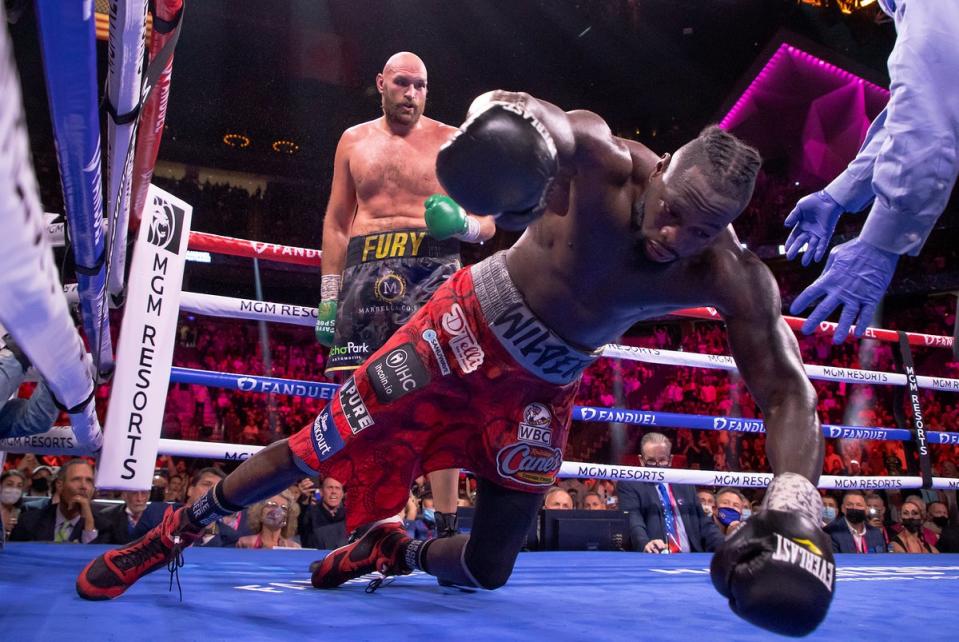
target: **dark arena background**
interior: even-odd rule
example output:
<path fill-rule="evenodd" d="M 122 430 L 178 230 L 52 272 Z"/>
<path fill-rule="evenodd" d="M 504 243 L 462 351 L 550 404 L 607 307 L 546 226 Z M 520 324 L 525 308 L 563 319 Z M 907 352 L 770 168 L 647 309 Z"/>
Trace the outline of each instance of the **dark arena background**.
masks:
<path fill-rule="evenodd" d="M 338 142 L 347 128 L 385 117 L 376 80 L 393 53 L 414 52 L 429 71 L 424 116 L 458 128 L 476 96 L 495 89 L 526 92 L 566 110 L 590 110 L 604 118 L 613 134 L 661 155 L 674 152 L 713 123 L 757 149 L 763 158 L 751 200 L 732 226 L 740 244 L 770 268 L 815 394 L 826 447 L 819 486 L 825 541 L 832 542 L 836 566 L 813 565 L 820 580 L 835 580 L 831 608 L 809 639 L 954 640 L 959 630 L 959 407 L 959 333 L 958 62 L 955 46 L 915 53 L 916 42 L 959 33 L 957 0 L 246 0 L 7 0 L 0 53 L 0 338 L 1 594 L 0 640 L 440 639 L 679 640 L 703 634 L 736 641 L 779 637 L 739 618 L 710 582 L 711 553 L 762 507 L 772 475 L 762 412 L 738 373 L 720 312 L 693 306 L 635 324 L 583 371 L 554 489 L 529 529 L 509 582 L 495 591 L 443 585 L 421 570 L 398 576 L 363 575 L 332 591 L 312 588 L 310 563 L 347 542 L 350 484 L 308 476 L 273 498 L 214 523 L 201 542 L 114 601 L 84 601 L 74 585 L 87 562 L 159 525 L 168 503 L 191 505 L 250 456 L 308 426 L 317 441 L 326 404 L 343 414 L 342 377 L 326 370 L 333 353 L 314 334 L 320 300 L 325 226 Z M 891 138 L 942 129 L 941 140 L 896 169 L 906 201 L 940 193 L 943 207 L 919 252 L 903 252 L 865 336 L 834 343 L 839 313 L 802 332 L 812 307 L 792 316 L 790 306 L 828 265 L 787 259 L 788 217 L 803 197 L 826 189 L 862 153 L 884 122 Z M 411 539 L 437 535 L 433 490 L 424 476 L 415 478 L 401 519 Z M 838 220 L 825 251 L 858 239 L 873 205 L 872 197 Z M 500 228 L 488 241 L 461 245 L 464 266 L 511 247 L 525 233 Z M 469 533 L 477 507 L 477 476 L 464 469 L 457 484 L 460 529 Z M 385 194 L 399 200 L 405 166 L 422 159 L 395 157 L 384 165 Z M 538 415 L 540 403 L 525 408 L 520 441 L 550 445 Z M 644 435 L 667 437 L 666 458 L 649 456 Z M 921 56 L 945 78 L 911 71 L 908 55 Z M 934 182 L 908 183 L 919 169 L 937 168 Z M 285 522 L 271 531 L 269 515 L 281 499 Z M 627 503 L 652 487 L 653 507 Z M 932 117 L 909 118 L 922 100 Z"/>

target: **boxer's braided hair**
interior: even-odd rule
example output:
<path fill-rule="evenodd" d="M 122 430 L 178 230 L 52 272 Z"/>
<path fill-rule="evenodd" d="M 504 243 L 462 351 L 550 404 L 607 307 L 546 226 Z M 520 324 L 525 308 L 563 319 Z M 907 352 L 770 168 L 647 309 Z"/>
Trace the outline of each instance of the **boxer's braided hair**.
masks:
<path fill-rule="evenodd" d="M 684 145 L 682 162 L 683 168 L 698 167 L 706 176 L 717 193 L 735 200 L 744 207 L 751 197 L 759 168 L 762 162 L 759 152 L 735 136 L 713 124 L 703 129 L 697 138 Z"/>

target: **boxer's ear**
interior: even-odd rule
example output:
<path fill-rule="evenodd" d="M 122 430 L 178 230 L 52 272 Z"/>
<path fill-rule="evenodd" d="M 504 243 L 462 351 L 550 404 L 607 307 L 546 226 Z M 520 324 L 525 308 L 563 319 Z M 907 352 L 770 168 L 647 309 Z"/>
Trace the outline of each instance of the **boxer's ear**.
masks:
<path fill-rule="evenodd" d="M 668 153 L 664 153 L 662 157 L 658 160 L 655 168 L 654 175 L 661 175 L 665 173 L 669 166 L 672 159 L 672 155 Z"/>

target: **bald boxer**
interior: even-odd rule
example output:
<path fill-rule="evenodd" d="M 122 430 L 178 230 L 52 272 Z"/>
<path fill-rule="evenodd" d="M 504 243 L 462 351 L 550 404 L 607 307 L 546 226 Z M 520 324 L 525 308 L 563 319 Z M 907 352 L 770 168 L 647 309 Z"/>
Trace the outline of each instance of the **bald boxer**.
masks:
<path fill-rule="evenodd" d="M 713 582 L 738 614 L 763 627 L 791 634 L 809 633 L 823 619 L 832 597 L 835 570 L 828 539 L 819 527 L 823 504 L 815 487 L 823 462 L 823 440 L 816 412 L 816 395 L 804 373 L 796 341 L 781 316 L 778 288 L 768 268 L 739 243 L 730 225 L 749 201 L 760 162 L 758 152 L 713 126 L 672 154 L 657 155 L 641 144 L 615 137 L 599 115 L 583 111 L 566 112 L 526 94 L 496 91 L 474 100 L 466 121 L 437 157 L 437 175 L 449 194 L 471 212 L 496 215 L 498 225 L 530 227 L 514 247 L 455 274 L 390 340 L 358 369 L 311 425 L 246 460 L 191 511 L 169 512 L 166 523 L 143 540 L 92 561 L 77 580 L 80 595 L 92 600 L 117 596 L 141 576 L 161 566 L 206 523 L 278 491 L 305 474 L 333 475 L 349 486 L 348 528 L 373 519 L 382 520 L 353 543 L 331 552 L 313 572 L 313 586 L 331 588 L 368 573 L 403 574 L 419 569 L 455 584 L 493 589 L 506 583 L 529 528 L 560 467 L 581 372 L 599 356 L 599 348 L 623 335 L 635 322 L 689 306 L 714 305 L 725 317 L 731 349 L 743 378 L 765 414 L 768 457 L 775 474 L 760 510 L 718 550 L 712 564 Z M 406 505 L 409 484 L 419 471 L 445 467 L 467 467 L 477 475 L 477 496 L 472 534 L 424 541 L 412 541 L 392 517 Z"/>
<path fill-rule="evenodd" d="M 381 97 L 382 117 L 346 129 L 337 145 L 331 194 L 323 224 L 321 294 L 316 327 L 317 341 L 330 348 L 326 373 L 341 380 L 373 354 L 460 266 L 460 242 L 483 242 L 495 234 L 493 219 L 469 216 L 449 198 L 438 194 L 443 191 L 435 176 L 436 154 L 456 129 L 424 116 L 428 89 L 428 75 L 424 62 L 414 53 L 400 52 L 390 57 L 375 82 Z M 431 472 L 429 477 L 437 509 L 437 532 L 448 534 L 456 533 L 457 470 Z"/>

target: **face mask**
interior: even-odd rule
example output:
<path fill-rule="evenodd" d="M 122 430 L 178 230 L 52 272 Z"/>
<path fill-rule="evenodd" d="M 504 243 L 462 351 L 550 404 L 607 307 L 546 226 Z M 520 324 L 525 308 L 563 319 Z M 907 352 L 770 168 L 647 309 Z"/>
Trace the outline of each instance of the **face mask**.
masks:
<path fill-rule="evenodd" d="M 934 517 L 930 520 L 939 528 L 944 528 L 948 526 L 948 522 L 949 518 L 946 516 L 940 516 Z"/>
<path fill-rule="evenodd" d="M 837 511 L 836 508 L 829 506 L 825 506 L 822 513 L 824 521 L 829 522 L 834 521 L 837 515 Z"/>
<path fill-rule="evenodd" d="M 902 520 L 902 524 L 909 532 L 913 533 L 917 533 L 920 529 L 922 525 L 922 520 L 918 518 L 907 518 Z"/>
<path fill-rule="evenodd" d="M 708 505 L 702 505 L 702 508 L 704 512 L 707 517 L 712 517 L 713 513 L 712 507 Z"/>
<path fill-rule="evenodd" d="M 22 490 L 14 487 L 4 487 L 0 493 L 0 503 L 8 505 L 15 504 L 22 497 Z"/>
<path fill-rule="evenodd" d="M 435 508 L 423 508 L 423 517 L 425 521 L 431 522 L 435 523 Z"/>
<path fill-rule="evenodd" d="M 49 489 L 49 484 L 47 479 L 43 477 L 32 480 L 31 485 L 31 492 L 38 495 L 47 493 Z"/>
<path fill-rule="evenodd" d="M 265 525 L 272 529 L 280 529 L 286 524 L 286 512 L 280 507 L 273 507 L 264 511 L 262 520 L 264 525 Z"/>
<path fill-rule="evenodd" d="M 845 509 L 845 516 L 847 521 L 852 524 L 862 524 L 865 520 L 865 510 L 861 509 Z"/>
<path fill-rule="evenodd" d="M 720 523 L 727 527 L 735 521 L 741 521 L 743 517 L 742 513 L 732 508 L 726 507 L 719 507 L 717 513 Z"/>

